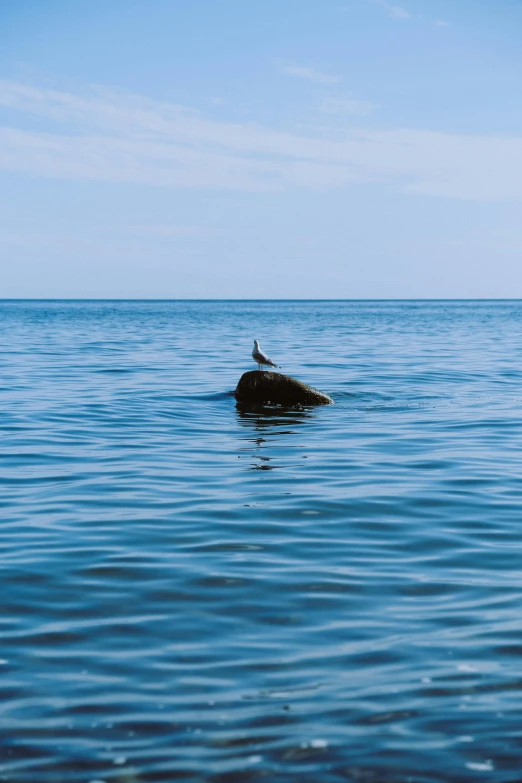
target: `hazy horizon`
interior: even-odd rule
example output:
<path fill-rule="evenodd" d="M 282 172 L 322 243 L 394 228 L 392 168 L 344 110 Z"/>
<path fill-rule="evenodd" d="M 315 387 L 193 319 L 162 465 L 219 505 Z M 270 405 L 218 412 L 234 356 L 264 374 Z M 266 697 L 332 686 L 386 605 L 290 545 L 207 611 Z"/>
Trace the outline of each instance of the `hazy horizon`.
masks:
<path fill-rule="evenodd" d="M 315 298 L 311 297 L 305 298 L 289 297 L 273 298 L 261 298 L 223 297 L 218 298 L 202 297 L 150 297 L 146 298 L 134 297 L 2 297 L 0 302 L 39 302 L 130 302 L 260 302 L 349 302 L 353 303 L 362 302 L 484 302 L 522 302 L 522 297 L 503 297 L 489 298 L 485 297 L 467 298 L 452 297 L 444 298 L 415 297 L 405 298 L 398 297 L 374 298 L 370 297 L 348 298 Z"/>

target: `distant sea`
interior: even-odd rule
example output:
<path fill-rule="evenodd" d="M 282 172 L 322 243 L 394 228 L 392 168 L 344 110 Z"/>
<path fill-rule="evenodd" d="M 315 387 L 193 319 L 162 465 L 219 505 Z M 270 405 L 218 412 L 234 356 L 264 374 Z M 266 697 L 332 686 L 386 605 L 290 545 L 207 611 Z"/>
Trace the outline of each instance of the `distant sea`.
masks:
<path fill-rule="evenodd" d="M 522 780 L 522 302 L 180 301 L 2 301 L 0 309 L 0 780 L 21 783 L 288 783 L 511 783 Z M 250 356 L 254 337 L 283 370 L 333 396 L 335 405 L 306 410 L 238 409 L 232 393 L 242 373 L 256 367 Z"/>

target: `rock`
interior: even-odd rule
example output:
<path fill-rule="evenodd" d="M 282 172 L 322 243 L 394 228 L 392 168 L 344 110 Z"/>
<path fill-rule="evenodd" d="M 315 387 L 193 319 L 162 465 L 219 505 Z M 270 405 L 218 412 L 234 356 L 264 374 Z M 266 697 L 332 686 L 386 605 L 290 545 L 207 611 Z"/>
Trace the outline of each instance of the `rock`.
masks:
<path fill-rule="evenodd" d="M 318 405 L 333 404 L 333 399 L 295 378 L 280 373 L 260 370 L 254 370 L 244 373 L 241 377 L 235 391 L 236 400 L 241 403 L 266 404 L 272 404 L 293 407 L 301 405 Z"/>

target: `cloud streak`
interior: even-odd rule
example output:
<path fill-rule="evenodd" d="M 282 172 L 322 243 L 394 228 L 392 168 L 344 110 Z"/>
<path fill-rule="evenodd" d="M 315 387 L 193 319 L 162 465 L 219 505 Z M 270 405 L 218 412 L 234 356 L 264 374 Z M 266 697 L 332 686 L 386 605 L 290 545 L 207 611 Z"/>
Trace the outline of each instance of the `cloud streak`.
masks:
<path fill-rule="evenodd" d="M 454 134 L 415 129 L 377 129 L 354 127 L 344 131 L 318 134 L 290 132 L 252 124 L 219 122 L 178 105 L 96 89 L 77 94 L 0 80 L 0 105 L 10 110 L 11 123 L 0 128 L 0 169 L 44 177 L 157 186 L 184 189 L 226 189 L 269 192 L 295 188 L 329 190 L 371 183 L 381 184 L 401 193 L 456 199 L 522 199 L 522 138 L 514 137 Z M 29 115 L 46 130 L 27 130 Z"/>
<path fill-rule="evenodd" d="M 411 13 L 401 6 L 393 3 L 388 0 L 370 0 L 374 3 L 382 7 L 390 18 L 398 20 L 407 20 L 412 18 Z"/>
<path fill-rule="evenodd" d="M 283 69 L 283 73 L 309 81 L 320 84 L 335 84 L 340 82 L 342 80 L 338 76 L 318 71 L 312 67 L 302 66 L 288 66 Z"/>
<path fill-rule="evenodd" d="M 335 115 L 345 115 L 362 116 L 370 114 L 373 110 L 377 108 L 377 105 L 369 101 L 362 100 L 355 97 L 349 93 L 342 93 L 335 95 L 330 95 L 323 100 L 321 107 L 322 111 L 328 114 Z"/>

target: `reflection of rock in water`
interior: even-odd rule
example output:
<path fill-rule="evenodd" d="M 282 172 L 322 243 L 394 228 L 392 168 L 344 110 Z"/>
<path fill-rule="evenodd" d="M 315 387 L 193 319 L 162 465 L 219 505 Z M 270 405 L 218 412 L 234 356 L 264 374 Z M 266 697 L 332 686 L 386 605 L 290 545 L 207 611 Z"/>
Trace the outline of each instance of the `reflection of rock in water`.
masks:
<path fill-rule="evenodd" d="M 334 401 L 326 395 L 296 379 L 281 373 L 255 370 L 243 374 L 236 389 L 235 394 L 237 400 L 244 403 L 282 405 L 288 407 L 293 407 L 302 405 L 310 406 L 330 404 Z"/>
<path fill-rule="evenodd" d="M 270 407 L 262 405 L 248 405 L 238 402 L 236 406 L 239 421 L 242 426 L 250 427 L 259 433 L 268 434 L 267 430 L 272 430 L 272 434 L 292 434 L 291 430 L 281 430 L 280 427 L 288 427 L 294 425 L 304 424 L 306 421 L 314 418 L 314 414 L 311 410 L 291 408 L 284 408 L 280 406 L 274 407 Z M 258 435 L 255 440 L 260 444 L 265 440 Z"/>
<path fill-rule="evenodd" d="M 274 456 L 266 456 L 267 452 L 271 445 L 277 445 L 277 439 L 281 436 L 296 435 L 296 425 L 302 425 L 315 418 L 315 412 L 311 409 L 303 409 L 261 406 L 247 406 L 237 402 L 236 409 L 240 426 L 250 431 L 244 439 L 245 446 L 242 450 L 246 451 L 256 462 L 250 462 L 248 470 L 259 471 L 266 471 L 284 467 L 280 464 L 274 464 Z"/>

